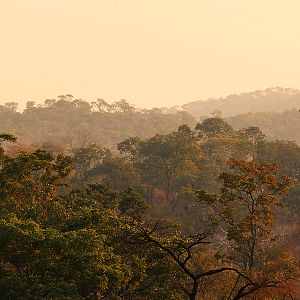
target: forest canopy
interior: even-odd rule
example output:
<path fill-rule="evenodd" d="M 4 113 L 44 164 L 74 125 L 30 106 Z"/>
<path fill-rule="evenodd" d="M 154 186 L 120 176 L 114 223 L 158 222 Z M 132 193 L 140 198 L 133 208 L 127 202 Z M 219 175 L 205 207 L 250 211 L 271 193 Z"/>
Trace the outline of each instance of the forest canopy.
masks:
<path fill-rule="evenodd" d="M 1 196 L 0 217 L 0 294 L 6 299 L 210 299 L 294 299 L 299 296 L 297 283 L 300 274 L 299 255 L 299 175 L 300 149 L 296 143 L 282 140 L 269 141 L 258 127 L 252 126 L 237 130 L 220 117 L 210 117 L 192 127 L 185 124 L 170 132 L 142 138 L 137 136 L 127 137 L 116 145 L 118 154 L 88 138 L 70 147 L 67 153 L 48 145 L 48 149 L 41 147 L 12 147 L 17 142 L 15 136 L 4 133 L 0 135 L 0 192 Z M 30 107 L 29 111 L 42 113 L 44 108 Z M 74 106 L 73 101 L 61 100 L 66 105 Z"/>

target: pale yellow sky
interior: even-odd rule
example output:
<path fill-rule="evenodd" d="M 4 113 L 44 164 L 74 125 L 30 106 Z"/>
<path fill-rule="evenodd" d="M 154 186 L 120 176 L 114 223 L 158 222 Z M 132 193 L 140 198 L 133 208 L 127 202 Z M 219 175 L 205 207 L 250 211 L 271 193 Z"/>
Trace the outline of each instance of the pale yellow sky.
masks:
<path fill-rule="evenodd" d="M 189 101 L 214 97 L 275 86 L 300 88 L 300 0 L 0 0 L 0 103 L 11 101 L 24 102 L 30 100 L 42 101 L 63 94 L 70 93 L 77 97 L 92 100 L 100 97 L 110 102 L 124 98 L 139 107 L 168 106 L 182 104 Z"/>

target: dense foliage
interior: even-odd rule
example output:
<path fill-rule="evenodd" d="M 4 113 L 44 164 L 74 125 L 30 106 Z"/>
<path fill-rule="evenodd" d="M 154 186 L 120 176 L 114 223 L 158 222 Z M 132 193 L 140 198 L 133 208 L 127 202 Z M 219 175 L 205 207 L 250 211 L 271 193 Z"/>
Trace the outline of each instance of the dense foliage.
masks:
<path fill-rule="evenodd" d="M 97 142 L 104 146 L 114 149 L 117 143 L 130 136 L 149 137 L 157 133 L 167 133 L 177 128 L 182 124 L 187 124 L 191 125 L 195 123 L 193 117 L 185 112 L 179 112 L 175 114 L 163 114 L 158 108 L 150 109 L 136 109 L 124 100 L 109 104 L 101 99 L 91 103 L 80 99 L 75 99 L 70 95 L 60 96 L 57 99 L 46 99 L 43 105 L 37 105 L 31 101 L 27 102 L 26 107 L 22 113 L 17 111 L 18 103 L 10 102 L 0 106 L 0 131 L 5 132 L 19 136 L 22 143 L 36 145 L 43 148 L 59 146 L 61 150 L 68 148 L 72 148 L 79 145 L 83 146 L 91 141 Z"/>
<path fill-rule="evenodd" d="M 157 134 L 148 138 L 132 137 L 124 139 L 117 145 L 119 155 L 91 140 L 73 145 L 66 155 L 53 146 L 47 150 L 31 148 L 11 148 L 16 138 L 8 133 L 0 135 L 0 253 L 0 295 L 4 299 L 294 299 L 298 296 L 295 283 L 300 276 L 299 255 L 300 244 L 296 238 L 299 232 L 299 205 L 300 149 L 294 142 L 268 141 L 257 126 L 236 130 L 222 119 L 214 117 L 197 124 L 194 129 L 186 125 L 179 126 L 177 130 L 166 134 Z"/>

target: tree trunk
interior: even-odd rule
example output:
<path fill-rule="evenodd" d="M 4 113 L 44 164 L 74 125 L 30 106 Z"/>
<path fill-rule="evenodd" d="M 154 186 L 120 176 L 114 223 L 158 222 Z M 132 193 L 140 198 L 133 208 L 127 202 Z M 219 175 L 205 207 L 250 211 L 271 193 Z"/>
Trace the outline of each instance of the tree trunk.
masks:
<path fill-rule="evenodd" d="M 196 280 L 194 280 L 193 284 L 193 288 L 189 298 L 191 299 L 189 300 L 196 300 L 196 299 L 198 292 L 199 282 Z"/>

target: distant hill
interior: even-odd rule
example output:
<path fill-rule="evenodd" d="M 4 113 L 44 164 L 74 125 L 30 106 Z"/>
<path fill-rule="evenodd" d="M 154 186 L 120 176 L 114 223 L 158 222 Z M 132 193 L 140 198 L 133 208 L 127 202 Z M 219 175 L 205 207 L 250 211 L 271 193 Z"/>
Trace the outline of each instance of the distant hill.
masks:
<path fill-rule="evenodd" d="M 292 141 L 296 141 L 300 146 L 300 113 L 298 109 L 293 109 L 282 112 L 270 112 L 248 113 L 230 117 L 224 119 L 231 124 L 235 129 L 244 128 L 251 126 L 258 126 L 267 137 L 271 139 L 279 139 Z"/>
<path fill-rule="evenodd" d="M 229 117 L 251 112 L 251 113 L 266 112 L 281 112 L 295 108 L 300 108 L 300 91 L 296 89 L 276 87 L 274 88 L 270 88 L 263 90 L 259 90 L 252 92 L 230 95 L 224 98 L 214 99 L 216 98 L 210 98 L 206 100 L 201 100 L 187 103 L 180 108 L 180 109 L 189 113 L 197 119 L 204 116 L 209 116 L 213 113 L 221 115 L 224 117 Z M 170 108 L 170 110 L 174 110 L 175 108 Z"/>

